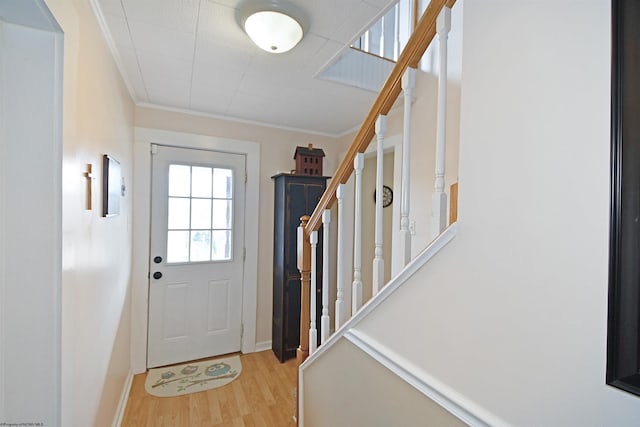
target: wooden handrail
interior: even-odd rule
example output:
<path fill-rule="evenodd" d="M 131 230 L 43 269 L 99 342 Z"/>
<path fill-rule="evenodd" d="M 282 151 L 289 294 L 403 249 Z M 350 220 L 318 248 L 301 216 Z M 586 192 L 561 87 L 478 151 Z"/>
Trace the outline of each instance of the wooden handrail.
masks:
<path fill-rule="evenodd" d="M 401 80 L 405 71 L 409 66 L 415 68 L 434 37 L 436 33 L 436 20 L 443 6 L 452 7 L 456 0 L 432 0 L 418 23 L 374 103 L 356 135 L 343 160 L 338 168 L 305 227 L 305 234 L 310 235 L 311 232 L 319 229 L 321 225 L 322 213 L 327 209 L 331 208 L 336 199 L 336 191 L 339 184 L 346 183 L 353 171 L 353 161 L 356 154 L 364 152 L 373 138 L 375 123 L 379 115 L 387 115 L 401 91 Z"/>
<path fill-rule="evenodd" d="M 454 182 L 450 187 L 450 208 L 449 225 L 457 221 L 458 217 L 458 182 Z"/>

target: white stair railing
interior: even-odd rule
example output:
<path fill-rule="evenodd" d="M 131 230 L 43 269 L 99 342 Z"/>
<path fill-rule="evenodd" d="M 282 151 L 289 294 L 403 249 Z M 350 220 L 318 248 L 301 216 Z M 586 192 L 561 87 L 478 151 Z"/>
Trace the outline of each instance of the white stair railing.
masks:
<path fill-rule="evenodd" d="M 320 318 L 320 345 L 326 343 L 331 336 L 330 297 L 332 290 L 332 263 L 335 258 L 335 330 L 340 329 L 347 321 L 350 315 L 355 315 L 363 306 L 362 257 L 362 237 L 364 151 L 372 140 L 376 139 L 376 181 L 374 255 L 372 263 L 373 273 L 371 287 L 373 297 L 381 291 L 384 285 L 383 226 L 384 141 L 386 129 L 386 114 L 393 102 L 384 100 L 373 106 L 383 113 L 373 116 L 370 112 L 347 155 L 350 163 L 343 162 L 311 217 L 304 219 L 299 231 L 298 263 L 303 283 L 301 321 L 303 325 L 298 360 L 305 360 L 306 344 L 301 341 L 308 339 L 308 355 L 313 354 L 317 349 L 318 342 L 317 319 Z M 447 42 L 451 24 L 451 11 L 446 5 L 450 0 L 432 0 L 425 15 L 438 36 L 439 44 L 439 66 L 437 111 L 435 189 L 432 198 L 432 233 L 434 237 L 441 233 L 447 225 L 447 195 L 444 191 L 447 91 Z M 395 86 L 384 85 L 393 99 L 403 93 L 404 103 L 402 154 L 402 179 L 399 234 L 402 267 L 407 265 L 411 259 L 412 241 L 409 216 L 410 210 L 411 111 L 415 85 L 415 69 L 409 68 L 408 64 L 416 64 L 420 58 L 411 53 L 405 63 L 401 59 L 397 65 L 404 64 L 404 68 L 393 70 L 389 79 Z M 348 256 L 349 244 L 346 240 L 351 224 L 345 212 L 346 183 L 352 173 L 354 177 L 353 246 L 353 280 L 351 284 L 351 313 L 348 313 Z M 323 228 L 322 281 L 322 293 L 321 316 L 317 311 L 316 294 L 318 230 L 321 222 Z M 337 202 L 337 245 L 332 245 L 331 208 L 333 201 Z M 425 31 L 426 25 L 421 21 L 421 30 Z M 334 255 L 331 250 L 333 246 L 337 249 Z"/>
<path fill-rule="evenodd" d="M 444 7 L 436 18 L 436 31 L 439 41 L 439 63 L 436 144 L 435 189 L 432 199 L 432 233 L 434 237 L 440 234 L 447 226 L 447 195 L 444 190 L 446 126 L 447 68 L 447 42 L 451 24 L 451 9 Z M 402 180 L 400 219 L 401 257 L 404 266 L 411 260 L 411 235 L 409 218 L 410 210 L 411 107 L 415 85 L 415 69 L 407 68 L 401 78 L 401 85 L 404 99 Z M 386 129 L 386 115 L 380 114 L 373 125 L 376 144 L 376 189 L 375 210 L 374 257 L 372 263 L 373 272 L 371 287 L 373 297 L 384 287 L 383 223 L 384 141 Z M 310 301 L 309 332 L 309 355 L 317 349 L 317 319 L 320 317 L 321 334 L 320 343 L 326 342 L 331 332 L 330 305 L 331 279 L 330 274 L 331 268 L 331 210 L 325 209 L 322 214 L 323 236 L 322 307 L 321 316 L 318 317 L 316 302 L 317 294 L 314 285 L 309 288 Z M 362 211 L 364 154 L 358 151 L 353 158 L 354 191 L 353 280 L 351 287 L 351 315 L 357 313 L 363 305 L 362 256 Z M 339 184 L 335 191 L 337 203 L 338 230 L 335 317 L 335 330 L 339 329 L 348 318 L 345 312 L 344 291 L 346 234 L 344 224 L 345 215 L 344 210 L 345 184 Z M 309 236 L 311 251 L 311 284 L 316 283 L 317 271 L 316 255 L 318 239 L 318 231 L 313 231 Z"/>
<path fill-rule="evenodd" d="M 435 180 L 435 191 L 432 198 L 432 218 L 431 237 L 434 238 L 442 232 L 443 232 L 447 224 L 447 196 L 444 191 L 446 135 L 447 70 L 447 48 L 448 34 L 451 28 L 451 9 L 447 8 L 443 8 L 438 16 L 436 23 L 436 29 L 439 41 L 439 66 L 437 112 L 436 151 Z"/>
<path fill-rule="evenodd" d="M 411 234 L 409 228 L 410 200 L 410 171 L 411 111 L 411 107 L 413 99 L 413 90 L 415 86 L 415 69 L 409 67 L 405 72 L 402 78 L 402 87 L 404 98 L 403 125 L 403 136 L 402 151 L 403 155 L 402 164 L 402 179 L 400 233 L 401 244 L 400 249 L 402 251 L 401 258 L 403 266 L 407 265 L 411 259 Z"/>
<path fill-rule="evenodd" d="M 376 295 L 382 287 L 384 283 L 383 235 L 383 189 L 384 167 L 384 136 L 386 129 L 386 116 L 380 115 L 376 121 L 375 130 L 377 142 L 377 146 L 376 153 L 377 157 L 376 166 L 376 182 L 375 215 L 375 233 L 374 238 L 375 247 L 374 251 L 372 285 L 372 294 Z"/>
<path fill-rule="evenodd" d="M 363 294 L 361 272 L 362 246 L 362 173 L 364 166 L 364 154 L 358 153 L 354 159 L 355 185 L 354 237 L 354 255 L 353 259 L 354 265 L 352 289 L 352 314 L 357 312 L 361 308 L 363 301 Z"/>
<path fill-rule="evenodd" d="M 317 335 L 316 320 L 317 314 L 316 293 L 316 281 L 317 259 L 316 255 L 318 238 L 317 231 L 313 231 L 310 236 L 311 252 L 311 276 L 309 293 L 310 297 L 310 316 L 309 339 L 309 355 L 313 354 L 317 347 Z"/>
<path fill-rule="evenodd" d="M 322 289 L 322 305 L 321 328 L 321 345 L 328 339 L 330 333 L 329 299 L 329 287 L 330 245 L 330 234 L 331 210 L 325 210 L 322 217 L 323 227 L 323 266 Z"/>
<path fill-rule="evenodd" d="M 338 211 L 338 233 L 337 238 L 336 265 L 337 275 L 336 292 L 335 315 L 335 330 L 339 329 L 346 319 L 344 308 L 344 279 L 346 271 L 345 253 L 346 239 L 344 225 L 345 221 L 344 210 L 344 202 L 345 184 L 340 184 L 336 191 Z"/>

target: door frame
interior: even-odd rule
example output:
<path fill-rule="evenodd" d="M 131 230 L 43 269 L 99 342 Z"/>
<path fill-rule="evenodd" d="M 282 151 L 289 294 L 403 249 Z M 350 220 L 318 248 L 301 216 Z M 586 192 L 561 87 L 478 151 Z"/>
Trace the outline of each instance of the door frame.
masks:
<path fill-rule="evenodd" d="M 62 417 L 62 198 L 64 33 L 44 0 L 29 0 L 20 2 L 0 2 L 0 33 L 10 26 L 20 28 L 21 36 L 20 45 L 14 44 L 14 37 L 0 40 L 0 63 L 13 60 L 11 69 L 0 71 L 0 187 L 0 344 L 0 416 L 7 417 L 3 422 L 27 414 L 46 425 L 61 425 Z M 26 359 L 37 368 L 20 371 L 18 380 L 16 366 Z M 31 331 L 30 338 L 16 345 L 26 329 Z M 40 247 L 36 252 L 25 242 L 39 241 Z M 15 279 L 18 271 L 29 271 L 22 281 Z M 34 151 L 41 153 L 38 159 L 33 158 Z M 29 394 L 29 401 L 20 398 L 25 394 Z M 25 60 L 15 62 L 16 55 Z M 39 262 L 33 263 L 34 255 Z"/>
<path fill-rule="evenodd" d="M 151 185 L 151 144 L 165 145 L 182 148 L 217 151 L 245 155 L 247 176 L 245 202 L 245 220 L 244 243 L 246 250 L 246 257 L 243 269 L 242 316 L 242 326 L 241 353 L 250 353 L 256 350 L 258 242 L 260 156 L 260 145 L 254 142 L 171 131 L 134 127 L 134 147 L 133 226 L 132 302 L 132 323 L 131 327 L 132 369 L 134 374 L 146 372 L 147 366 L 147 347 L 149 280 Z"/>

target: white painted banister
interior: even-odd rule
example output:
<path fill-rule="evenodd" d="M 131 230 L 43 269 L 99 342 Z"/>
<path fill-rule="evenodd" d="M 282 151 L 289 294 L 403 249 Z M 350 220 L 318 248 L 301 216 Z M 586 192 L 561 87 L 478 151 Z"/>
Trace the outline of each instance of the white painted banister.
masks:
<path fill-rule="evenodd" d="M 384 284 L 383 236 L 383 188 L 384 166 L 384 134 L 386 130 L 386 116 L 380 115 L 377 120 L 375 126 L 375 130 L 377 143 L 376 182 L 375 214 L 375 231 L 374 240 L 375 244 L 373 264 L 372 287 L 372 295 L 376 295 Z"/>
<path fill-rule="evenodd" d="M 322 289 L 322 305 L 321 328 L 321 345 L 328 339 L 330 333 L 329 299 L 329 279 L 330 247 L 330 234 L 331 210 L 325 210 L 322 217 L 323 227 L 323 266 Z"/>
<path fill-rule="evenodd" d="M 309 293 L 310 291 L 310 318 L 309 341 L 309 355 L 313 354 L 317 347 L 317 335 L 316 320 L 317 314 L 316 293 L 316 283 L 317 257 L 316 259 L 318 236 L 317 231 L 313 231 L 310 236 L 311 252 L 311 276 Z"/>
<path fill-rule="evenodd" d="M 345 236 L 344 223 L 345 219 L 344 214 L 344 208 L 343 204 L 344 200 L 345 184 L 340 184 L 337 189 L 336 195 L 337 199 L 338 210 L 337 257 L 336 263 L 337 277 L 337 286 L 335 309 L 335 329 L 338 330 L 345 320 L 344 305 L 344 281 L 346 264 L 344 261 Z"/>
<path fill-rule="evenodd" d="M 447 224 L 447 196 L 444 190 L 444 186 L 446 151 L 446 109 L 447 87 L 447 48 L 448 34 L 451 28 L 451 9 L 445 6 L 440 12 L 436 21 L 436 29 L 439 41 L 439 61 L 438 100 L 436 142 L 435 189 L 432 199 L 432 222 L 431 233 L 432 237 L 439 235 L 445 228 Z"/>
<path fill-rule="evenodd" d="M 354 159 L 355 183 L 355 198 L 354 241 L 354 267 L 352 289 L 352 314 L 356 313 L 362 305 L 363 294 L 362 290 L 361 271 L 362 243 L 362 171 L 364 167 L 364 153 L 357 153 Z"/>
<path fill-rule="evenodd" d="M 404 98 L 403 135 L 403 140 L 402 151 L 403 155 L 402 164 L 402 180 L 400 232 L 400 249 L 402 253 L 401 257 L 403 266 L 407 265 L 411 259 L 411 234 L 409 228 L 410 198 L 410 162 L 411 122 L 411 107 L 413 94 L 413 90 L 415 86 L 415 69 L 411 68 L 407 68 L 402 78 L 402 86 Z"/>
<path fill-rule="evenodd" d="M 300 363 L 297 389 L 296 420 L 301 425 L 314 423 L 304 409 L 309 407 L 308 400 L 312 395 L 325 393 L 315 389 L 316 384 L 323 383 L 323 375 L 308 375 L 305 371 L 325 355 L 330 355 L 335 344 L 346 340 L 367 352 L 370 346 L 376 351 L 376 359 L 412 385 L 418 384 L 422 376 L 406 375 L 405 360 L 391 357 L 391 352 L 381 350 L 375 342 L 354 329 L 357 325 L 411 277 L 454 236 L 458 223 L 446 228 L 447 196 L 444 192 L 447 65 L 447 39 L 450 26 L 450 9 L 442 9 L 456 0 L 431 0 L 376 100 L 350 145 L 310 218 L 303 222 L 303 239 L 300 239 L 304 261 L 301 272 L 304 282 L 303 291 L 311 294 L 302 296 L 304 304 L 301 314 L 301 342 L 297 357 Z M 411 111 L 415 88 L 416 70 L 408 68 L 420 63 L 421 58 L 437 31 L 440 37 L 440 75 L 438 98 L 436 179 L 433 218 L 435 239 L 411 261 L 412 244 L 410 210 Z M 399 249 L 394 255 L 390 281 L 384 284 L 384 275 L 383 234 L 384 154 L 385 118 L 394 105 L 402 89 L 404 93 L 403 154 L 396 156 L 395 170 L 402 178 L 401 199 L 394 211 L 393 250 Z M 375 138 L 377 142 L 376 211 L 373 270 L 371 285 L 372 298 L 363 306 L 362 260 L 363 174 L 365 153 Z M 318 232 L 322 225 L 323 233 L 320 237 L 324 244 L 323 268 L 321 315 L 317 302 L 317 256 Z M 332 326 L 329 312 L 330 294 L 333 284 L 329 279 L 334 255 L 336 259 L 335 333 L 331 334 Z M 328 210 L 336 204 L 337 214 L 332 221 Z M 304 343 L 308 338 L 308 357 L 305 361 Z M 318 374 L 334 361 L 329 363 L 313 371 Z M 337 235 L 337 243 L 330 242 L 331 234 Z M 326 250 L 335 249 L 329 261 Z M 330 228 L 337 218 L 337 231 Z M 321 328 L 320 340 L 316 328 Z M 322 411 L 315 411 L 313 418 Z M 351 213 L 351 201 L 355 209 Z M 395 215 L 399 215 L 399 225 Z"/>

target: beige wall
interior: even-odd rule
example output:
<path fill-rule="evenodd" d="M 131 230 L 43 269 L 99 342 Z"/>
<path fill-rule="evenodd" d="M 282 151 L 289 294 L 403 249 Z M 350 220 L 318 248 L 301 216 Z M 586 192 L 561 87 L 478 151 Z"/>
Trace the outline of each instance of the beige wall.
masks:
<path fill-rule="evenodd" d="M 330 137 L 308 134 L 256 125 L 185 114 L 156 109 L 137 107 L 135 111 L 135 125 L 141 127 L 175 131 L 255 142 L 260 144 L 260 216 L 258 244 L 258 300 L 256 334 L 256 340 L 258 344 L 271 341 L 272 297 L 273 275 L 272 271 L 273 255 L 273 183 L 270 177 L 280 172 L 288 172 L 295 167 L 293 156 L 296 146 L 311 144 L 325 151 L 324 174 L 331 175 L 338 165 L 338 154 L 347 148 L 338 140 Z"/>
<path fill-rule="evenodd" d="M 304 402 L 303 415 L 304 425 L 310 427 L 340 426 L 397 427 L 432 426 L 445 427 L 459 427 L 467 425 L 445 410 L 434 401 L 426 397 L 413 387 L 342 337 L 332 349 L 305 369 L 303 387 Z"/>
<path fill-rule="evenodd" d="M 64 31 L 63 190 L 62 385 L 62 426 L 94 426 L 111 425 L 130 368 L 130 338 L 129 278 L 131 263 L 131 202 L 129 189 L 121 202 L 120 216 L 101 218 L 101 154 L 110 154 L 120 161 L 125 182 L 130 190 L 133 134 L 133 105 L 101 33 L 88 1 L 68 0 L 46 0 L 48 5 Z M 86 179 L 82 176 L 90 162 L 95 175 L 92 186 L 93 211 L 86 210 Z"/>

